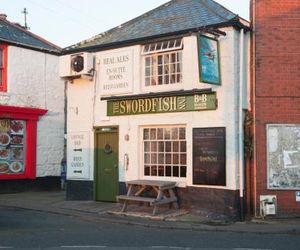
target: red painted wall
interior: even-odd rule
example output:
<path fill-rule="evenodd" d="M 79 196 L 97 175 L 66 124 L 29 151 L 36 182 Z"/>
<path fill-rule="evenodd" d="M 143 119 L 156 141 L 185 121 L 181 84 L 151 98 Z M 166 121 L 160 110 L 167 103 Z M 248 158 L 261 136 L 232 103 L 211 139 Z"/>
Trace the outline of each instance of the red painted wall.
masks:
<path fill-rule="evenodd" d="M 252 100 L 254 120 L 255 154 L 254 163 L 252 167 L 252 191 L 254 195 L 252 200 L 256 214 L 259 215 L 259 196 L 269 194 L 277 195 L 278 209 L 278 215 L 283 216 L 300 215 L 300 202 L 295 201 L 295 190 L 284 191 L 278 190 L 267 190 L 267 170 L 266 147 L 266 124 L 273 123 L 296 124 L 300 124 L 300 0 L 251 0 L 251 19 L 253 27 L 252 52 L 253 73 L 252 76 Z"/>

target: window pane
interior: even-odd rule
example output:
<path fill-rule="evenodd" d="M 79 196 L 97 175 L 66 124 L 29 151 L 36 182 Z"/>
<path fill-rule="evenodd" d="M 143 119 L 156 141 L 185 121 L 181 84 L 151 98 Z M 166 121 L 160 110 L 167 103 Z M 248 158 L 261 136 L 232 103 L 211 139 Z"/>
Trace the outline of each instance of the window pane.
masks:
<path fill-rule="evenodd" d="M 156 78 L 152 77 L 151 80 L 151 85 L 154 86 L 152 85 L 157 85 Z"/>
<path fill-rule="evenodd" d="M 150 86 L 150 77 L 147 77 L 145 80 L 145 84 L 146 86 Z"/>
<path fill-rule="evenodd" d="M 162 128 L 158 128 L 157 131 L 157 139 L 163 139 L 163 129 Z"/>
<path fill-rule="evenodd" d="M 157 166 L 151 166 L 151 176 L 157 176 Z"/>
<path fill-rule="evenodd" d="M 145 152 L 144 157 L 144 161 L 146 164 L 150 164 L 150 154 L 146 154 Z"/>
<path fill-rule="evenodd" d="M 155 153 L 153 154 L 151 154 L 151 164 L 157 164 L 157 154 Z"/>
<path fill-rule="evenodd" d="M 155 44 L 151 44 L 150 47 L 150 51 L 154 51 L 155 50 L 156 44 L 154 43 Z"/>
<path fill-rule="evenodd" d="M 173 142 L 173 152 L 179 152 L 179 143 L 180 142 L 177 141 Z"/>
<path fill-rule="evenodd" d="M 144 140 L 148 140 L 149 138 L 149 129 L 144 129 L 144 134 L 143 138 Z"/>
<path fill-rule="evenodd" d="M 177 59 L 178 57 L 177 61 L 179 62 L 182 62 L 182 52 L 180 51 L 181 52 L 177 52 Z"/>
<path fill-rule="evenodd" d="M 164 164 L 165 163 L 164 160 L 165 162 L 164 154 L 158 154 L 158 164 Z"/>
<path fill-rule="evenodd" d="M 176 39 L 175 46 L 178 47 L 182 44 L 181 43 L 182 39 Z"/>
<path fill-rule="evenodd" d="M 187 167 L 184 166 L 180 167 L 180 177 L 186 177 L 186 168 Z"/>
<path fill-rule="evenodd" d="M 144 48 L 144 52 L 148 52 L 149 50 L 150 45 L 145 45 Z"/>
<path fill-rule="evenodd" d="M 166 154 L 165 156 L 165 160 L 166 162 L 164 163 L 168 164 L 171 164 L 172 163 L 171 160 L 171 154 Z"/>
<path fill-rule="evenodd" d="M 159 66 L 158 67 L 158 75 L 162 75 L 163 73 L 163 66 L 161 65 Z"/>
<path fill-rule="evenodd" d="M 158 166 L 158 176 L 164 176 L 165 175 L 164 170 L 164 166 Z"/>
<path fill-rule="evenodd" d="M 151 142 L 151 152 L 157 152 L 157 142 Z"/>
<path fill-rule="evenodd" d="M 168 41 L 164 41 L 166 42 L 163 42 L 163 47 L 162 48 L 164 49 L 168 48 Z"/>
<path fill-rule="evenodd" d="M 178 53 L 172 53 L 171 56 L 171 62 L 174 63 L 176 62 L 176 54 Z"/>
<path fill-rule="evenodd" d="M 158 85 L 162 85 L 163 83 L 163 78 L 164 77 L 160 76 L 158 78 Z"/>
<path fill-rule="evenodd" d="M 176 68 L 177 66 L 176 70 L 178 70 L 175 72 L 180 73 L 181 73 L 181 64 L 179 63 L 178 62 Z"/>
<path fill-rule="evenodd" d="M 171 40 L 169 43 L 169 48 L 170 48 L 174 47 L 175 43 L 175 40 Z"/>
<path fill-rule="evenodd" d="M 164 82 L 165 84 L 169 84 L 169 75 L 165 75 Z"/>
<path fill-rule="evenodd" d="M 171 166 L 166 166 L 166 176 L 172 176 Z"/>
<path fill-rule="evenodd" d="M 171 152 L 171 143 L 172 142 L 168 141 L 166 142 L 165 143 L 165 151 L 167 152 Z"/>
<path fill-rule="evenodd" d="M 151 57 L 146 57 L 145 62 L 146 67 L 150 67 L 151 59 Z"/>
<path fill-rule="evenodd" d="M 180 142 L 180 152 L 186 152 L 186 143 L 187 142 L 184 141 Z"/>
<path fill-rule="evenodd" d="M 169 54 L 165 54 L 164 57 L 164 63 L 167 64 L 169 63 Z"/>
<path fill-rule="evenodd" d="M 144 145 L 144 152 L 150 152 L 150 142 L 145 142 Z"/>
<path fill-rule="evenodd" d="M 157 43 L 156 51 L 157 50 L 161 50 L 162 46 L 162 43 L 161 42 Z"/>
<path fill-rule="evenodd" d="M 145 166 L 144 170 L 144 174 L 145 176 L 149 176 L 150 174 L 150 167 L 149 166 Z"/>
<path fill-rule="evenodd" d="M 186 165 L 186 154 L 180 154 L 180 164 L 182 165 Z"/>
<path fill-rule="evenodd" d="M 173 166 L 173 176 L 175 177 L 179 177 L 179 167 L 177 166 Z"/>
<path fill-rule="evenodd" d="M 172 130 L 172 139 L 174 140 L 178 139 L 178 128 L 172 128 L 171 132 Z"/>
<path fill-rule="evenodd" d="M 150 138 L 151 140 L 155 140 L 156 138 L 156 130 L 157 129 L 154 128 L 150 129 Z"/>
<path fill-rule="evenodd" d="M 145 72 L 145 76 L 147 77 L 151 76 L 151 71 L 150 67 L 146 67 Z"/>
<path fill-rule="evenodd" d="M 170 73 L 175 73 L 176 71 L 176 64 L 170 64 Z"/>
<path fill-rule="evenodd" d="M 177 154 L 173 154 L 173 164 L 179 164 L 179 155 Z"/>
<path fill-rule="evenodd" d="M 164 139 L 170 139 L 171 129 L 169 128 L 165 128 L 164 131 Z"/>
<path fill-rule="evenodd" d="M 163 64 L 162 57 L 164 56 L 160 55 L 158 57 L 158 65 L 162 65 Z"/>
<path fill-rule="evenodd" d="M 179 128 L 179 139 L 185 139 L 185 128 Z"/>
<path fill-rule="evenodd" d="M 164 152 L 165 151 L 164 146 L 164 142 L 160 141 L 159 143 L 158 141 L 158 152 Z"/>
<path fill-rule="evenodd" d="M 172 84 L 176 83 L 176 75 L 174 74 L 172 74 L 170 80 L 171 85 Z"/>

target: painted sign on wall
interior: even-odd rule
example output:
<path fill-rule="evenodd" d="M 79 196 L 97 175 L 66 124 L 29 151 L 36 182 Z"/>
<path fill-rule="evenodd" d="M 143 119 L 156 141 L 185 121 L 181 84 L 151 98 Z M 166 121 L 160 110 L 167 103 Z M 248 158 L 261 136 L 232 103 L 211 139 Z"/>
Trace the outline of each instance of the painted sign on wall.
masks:
<path fill-rule="evenodd" d="M 197 94 L 178 96 L 151 97 L 147 98 L 126 99 L 125 97 L 121 100 L 109 100 L 107 104 L 107 116 L 133 115 L 140 114 L 157 113 L 178 112 L 196 111 L 207 110 L 214 110 L 217 108 L 217 104 L 216 93 L 212 92 L 213 93 Z"/>
<path fill-rule="evenodd" d="M 219 127 L 217 128 L 194 128 L 193 131 L 193 184 L 208 185 L 219 185 L 226 186 L 226 155 L 225 150 L 226 146 L 225 129 L 224 127 Z"/>
<path fill-rule="evenodd" d="M 102 95 L 118 94 L 131 92 L 133 84 L 133 52 L 134 51 L 130 50 L 123 51 L 101 55 L 100 70 L 100 91 Z"/>
<path fill-rule="evenodd" d="M 89 161 L 89 132 L 85 131 L 87 132 L 79 132 L 69 133 L 67 143 L 68 143 L 67 162 L 67 179 L 89 179 L 90 175 L 90 173 L 89 168 L 90 170 Z"/>

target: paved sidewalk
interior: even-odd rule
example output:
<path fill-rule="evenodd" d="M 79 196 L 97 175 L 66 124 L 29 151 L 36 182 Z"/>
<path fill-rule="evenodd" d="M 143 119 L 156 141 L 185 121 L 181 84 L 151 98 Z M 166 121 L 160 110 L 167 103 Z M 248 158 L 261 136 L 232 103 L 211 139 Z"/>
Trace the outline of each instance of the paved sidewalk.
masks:
<path fill-rule="evenodd" d="M 181 209 L 177 210 L 176 209 L 166 210 L 160 208 L 156 216 L 151 216 L 152 208 L 150 207 L 128 205 L 128 212 L 122 214 L 120 205 L 116 203 L 112 203 L 89 201 L 66 201 L 64 191 L 56 192 L 29 192 L 10 194 L 0 194 L 0 207 L 14 207 L 40 211 L 80 217 L 84 219 L 93 221 L 128 224 L 150 227 L 154 227 L 174 229 L 186 229 L 208 231 L 220 231 L 250 233 L 281 234 L 300 234 L 300 218 L 284 219 L 278 219 L 274 218 L 265 220 L 259 219 L 243 222 L 231 222 L 220 219 L 214 219 L 199 215 L 189 213 L 189 211 Z"/>

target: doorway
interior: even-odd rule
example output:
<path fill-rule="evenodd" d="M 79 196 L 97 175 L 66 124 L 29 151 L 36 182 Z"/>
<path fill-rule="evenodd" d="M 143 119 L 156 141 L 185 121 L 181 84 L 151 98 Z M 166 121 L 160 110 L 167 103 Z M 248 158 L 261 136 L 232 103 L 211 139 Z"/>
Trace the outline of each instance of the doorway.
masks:
<path fill-rule="evenodd" d="M 100 201 L 115 202 L 118 194 L 118 177 L 119 173 L 118 168 L 119 142 L 118 127 L 102 127 L 96 129 L 95 140 L 95 200 Z"/>

